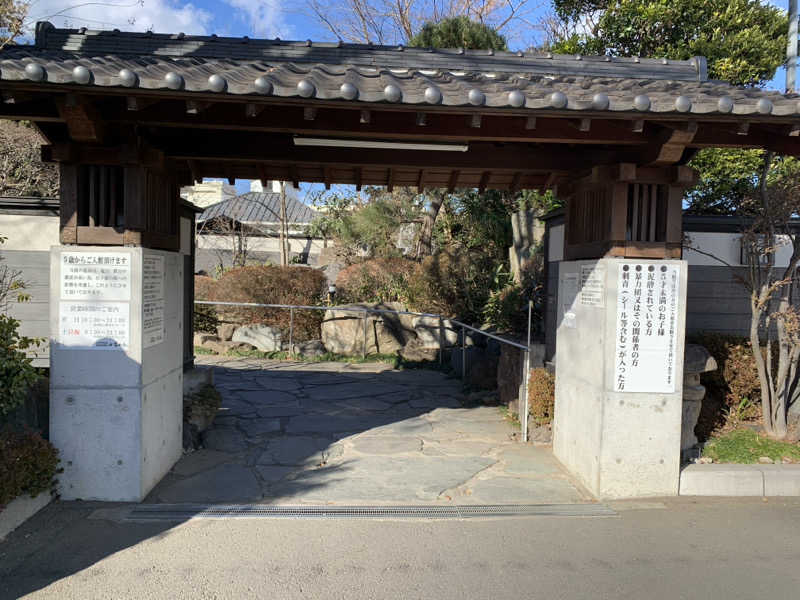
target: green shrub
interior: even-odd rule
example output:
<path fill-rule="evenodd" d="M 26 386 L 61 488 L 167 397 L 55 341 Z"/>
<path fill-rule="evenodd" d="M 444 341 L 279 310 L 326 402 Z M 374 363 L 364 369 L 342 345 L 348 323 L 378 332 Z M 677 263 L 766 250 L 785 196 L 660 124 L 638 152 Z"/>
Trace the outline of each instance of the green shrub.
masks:
<path fill-rule="evenodd" d="M 550 372 L 543 368 L 535 368 L 530 371 L 528 386 L 528 393 L 529 415 L 532 421 L 538 426 L 548 424 L 552 422 L 554 412 L 555 396 L 555 378 Z"/>
<path fill-rule="evenodd" d="M 55 483 L 54 477 L 59 472 L 57 450 L 37 433 L 31 430 L 17 431 L 7 428 L 0 432 L 0 507 L 23 494 L 28 494 L 32 497 L 52 489 Z"/>
<path fill-rule="evenodd" d="M 219 320 L 216 308 L 210 305 L 195 305 L 193 312 L 193 331 L 196 333 L 207 333 L 216 334 Z M 205 276 L 194 276 L 195 296 L 195 300 L 211 300 L 215 288 L 217 283 L 213 278 Z"/>
<path fill-rule="evenodd" d="M 324 273 L 317 269 L 298 266 L 290 266 L 284 267 L 269 265 L 265 266 L 249 266 L 232 269 L 225 272 L 211 289 L 211 300 L 231 302 L 319 306 L 326 290 L 326 279 Z M 287 336 L 290 325 L 290 311 L 286 309 L 216 307 L 221 320 L 244 324 L 263 324 L 279 328 Z M 301 341 L 320 338 L 320 326 L 323 316 L 322 311 L 297 310 L 294 315 L 294 341 Z"/>
<path fill-rule="evenodd" d="M 36 340 L 19 335 L 18 330 L 19 325 L 18 321 L 4 314 L 0 314 L 0 417 L 4 416 L 14 410 L 25 401 L 31 388 L 38 380 L 40 376 L 38 372 L 32 365 L 32 358 L 26 355 L 26 350 L 36 346 Z"/>
<path fill-rule="evenodd" d="M 409 282 L 414 275 L 417 265 L 414 261 L 402 258 L 375 258 L 349 266 L 339 272 L 336 281 L 338 299 L 343 303 L 364 302 L 407 302 Z"/>
<path fill-rule="evenodd" d="M 495 268 L 490 257 L 482 253 L 461 248 L 447 250 L 425 258 L 419 265 L 409 285 L 409 303 L 414 310 L 452 316 L 468 322 L 476 323 L 482 320 L 483 311 L 491 290 L 493 275 Z"/>
<path fill-rule="evenodd" d="M 759 420 L 761 414 L 760 403 L 760 386 L 755 362 L 749 340 L 743 337 L 708 332 L 691 335 L 687 341 L 704 346 L 717 362 L 717 370 L 701 374 L 701 382 L 706 388 L 706 395 L 695 432 L 700 441 L 705 441 L 715 429 L 745 421 Z"/>

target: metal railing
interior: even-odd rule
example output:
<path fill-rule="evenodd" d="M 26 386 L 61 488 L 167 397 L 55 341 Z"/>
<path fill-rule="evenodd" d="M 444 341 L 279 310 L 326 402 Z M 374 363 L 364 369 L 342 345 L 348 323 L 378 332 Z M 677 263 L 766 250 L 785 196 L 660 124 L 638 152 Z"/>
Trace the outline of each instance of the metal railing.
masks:
<path fill-rule="evenodd" d="M 308 310 L 340 312 L 363 313 L 363 339 L 362 356 L 367 357 L 368 331 L 369 314 L 408 315 L 438 320 L 439 340 L 439 350 L 438 355 L 440 366 L 443 362 L 446 343 L 445 320 L 454 326 L 449 329 L 461 329 L 461 379 L 465 384 L 467 380 L 467 331 L 469 331 L 518 349 L 522 351 L 522 367 L 519 406 L 519 416 L 522 432 L 522 442 L 527 442 L 528 434 L 528 397 L 532 303 L 528 303 L 528 313 L 527 346 L 492 333 L 487 332 L 454 319 L 446 318 L 439 314 L 350 306 L 317 306 L 253 303 L 206 301 L 196 300 L 195 305 L 226 306 L 241 308 L 255 308 L 288 309 L 290 313 L 289 340 L 289 352 L 294 354 L 294 311 L 299 310 Z"/>

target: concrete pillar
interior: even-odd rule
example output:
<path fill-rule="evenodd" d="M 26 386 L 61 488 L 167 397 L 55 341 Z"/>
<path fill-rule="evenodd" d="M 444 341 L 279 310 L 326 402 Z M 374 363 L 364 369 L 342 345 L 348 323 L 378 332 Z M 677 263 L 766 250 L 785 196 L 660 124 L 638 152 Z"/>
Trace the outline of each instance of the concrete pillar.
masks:
<path fill-rule="evenodd" d="M 63 500 L 141 501 L 182 455 L 182 393 L 183 263 L 180 254 L 135 247 L 56 246 L 51 249 L 51 326 L 50 439 L 59 450 L 63 472 L 59 477 L 59 490 Z"/>
<path fill-rule="evenodd" d="M 678 495 L 681 441 L 683 362 L 686 301 L 686 261 L 676 260 L 619 259 L 604 258 L 597 260 L 567 261 L 560 264 L 556 361 L 556 395 L 554 421 L 554 454 L 598 498 L 611 498 Z"/>

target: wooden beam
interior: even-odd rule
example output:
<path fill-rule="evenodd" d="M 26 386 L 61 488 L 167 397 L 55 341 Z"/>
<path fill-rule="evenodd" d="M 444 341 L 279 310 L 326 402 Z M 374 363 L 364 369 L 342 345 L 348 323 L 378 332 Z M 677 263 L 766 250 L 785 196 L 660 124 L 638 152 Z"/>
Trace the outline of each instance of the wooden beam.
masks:
<path fill-rule="evenodd" d="M 745 136 L 749 134 L 750 128 L 750 123 L 748 122 L 743 122 L 738 125 L 736 133 L 741 136 Z"/>
<path fill-rule="evenodd" d="M 254 119 L 265 109 L 266 105 L 262 104 L 247 103 L 245 106 L 245 117 L 249 119 Z"/>
<path fill-rule="evenodd" d="M 362 187 L 363 172 L 361 167 L 355 167 L 355 181 L 356 191 L 361 191 Z"/>
<path fill-rule="evenodd" d="M 151 97 L 144 97 L 128 96 L 126 99 L 126 109 L 129 111 L 138 111 L 143 110 L 158 103 L 159 99 Z"/>
<path fill-rule="evenodd" d="M 481 177 L 479 185 L 479 192 L 482 193 L 486 190 L 491 175 L 491 171 L 484 171 Z"/>
<path fill-rule="evenodd" d="M 635 133 L 642 133 L 644 129 L 644 120 L 638 119 L 640 120 L 635 120 L 631 122 L 631 131 Z"/>
<path fill-rule="evenodd" d="M 455 169 L 451 171 L 448 184 L 447 191 L 452 194 L 457 185 L 460 174 L 460 170 Z"/>
<path fill-rule="evenodd" d="M 427 117 L 426 113 L 422 112 L 418 112 L 417 114 L 416 112 L 416 125 L 420 127 L 423 127 L 427 125 Z"/>
<path fill-rule="evenodd" d="M 387 190 L 389 193 L 393 192 L 394 186 L 394 171 L 392 167 L 388 167 L 387 178 Z"/>
<path fill-rule="evenodd" d="M 330 190 L 331 186 L 331 178 L 330 169 L 328 166 L 324 166 L 326 167 L 323 167 L 323 179 L 324 185 L 326 190 Z"/>
<path fill-rule="evenodd" d="M 649 164 L 655 166 L 675 164 L 681 160 L 687 147 L 692 141 L 698 130 L 697 122 L 691 121 L 683 124 L 667 124 L 655 138 L 648 149 L 643 152 L 640 164 Z"/>
<path fill-rule="evenodd" d="M 425 173 L 425 169 L 420 169 L 419 172 L 417 183 L 417 192 L 419 193 L 423 193 L 425 188 L 424 177 Z"/>
<path fill-rule="evenodd" d="M 303 119 L 306 121 L 315 121 L 317 114 L 317 107 L 303 107 Z"/>
<path fill-rule="evenodd" d="M 11 105 L 18 105 L 30 101 L 34 98 L 31 94 L 19 91 L 15 91 L 3 90 L 2 95 L 3 103 Z"/>
<path fill-rule="evenodd" d="M 191 100 L 186 100 L 186 113 L 190 115 L 197 115 L 203 112 L 209 108 L 213 104 L 210 102 L 206 102 Z"/>
<path fill-rule="evenodd" d="M 588 118 L 582 118 L 577 121 L 573 122 L 574 127 L 582 132 L 590 132 L 591 128 L 592 119 Z"/>
<path fill-rule="evenodd" d="M 795 137 L 800 136 L 800 123 L 796 123 L 791 125 L 787 128 L 786 135 L 791 137 Z"/>
<path fill-rule="evenodd" d="M 537 118 L 534 116 L 530 116 L 526 118 L 525 129 L 528 130 L 535 130 L 537 126 Z"/>
<path fill-rule="evenodd" d="M 363 109 L 360 112 L 360 114 L 359 119 L 361 124 L 370 124 L 371 122 L 371 113 L 369 110 Z"/>
<path fill-rule="evenodd" d="M 476 129 L 480 129 L 482 124 L 482 116 L 479 114 L 472 114 L 469 119 L 469 127 Z"/>
<path fill-rule="evenodd" d="M 511 181 L 510 190 L 512 193 L 516 193 L 519 189 L 522 175 L 522 173 L 518 171 L 513 174 L 512 183 Z"/>
<path fill-rule="evenodd" d="M 93 105 L 86 98 L 68 94 L 65 98 L 56 101 L 59 112 L 66 123 L 71 140 L 81 142 L 101 143 L 104 139 L 106 124 Z"/>
<path fill-rule="evenodd" d="M 290 178 L 294 189 L 299 189 L 299 179 L 296 167 L 293 163 L 289 168 L 290 172 Z"/>

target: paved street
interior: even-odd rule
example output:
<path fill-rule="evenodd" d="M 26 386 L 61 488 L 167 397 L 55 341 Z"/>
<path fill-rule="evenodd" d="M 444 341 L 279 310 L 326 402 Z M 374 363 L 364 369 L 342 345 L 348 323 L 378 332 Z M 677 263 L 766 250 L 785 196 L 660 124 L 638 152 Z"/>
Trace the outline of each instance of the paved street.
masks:
<path fill-rule="evenodd" d="M 481 406 L 465 408 L 460 381 L 431 370 L 394 370 L 388 364 L 304 363 L 203 356 L 202 362 L 215 366 L 215 383 L 223 396 L 223 406 L 213 426 L 203 437 L 206 448 L 185 456 L 150 495 L 146 502 L 181 503 L 191 502 L 301 504 L 461 504 L 576 503 L 592 501 L 573 484 L 547 448 L 520 444 L 516 438 L 519 429 L 506 420 L 498 407 Z"/>
<path fill-rule="evenodd" d="M 90 517 L 97 506 L 78 503 L 50 505 L 0 545 L 0 598 L 104 599 L 259 598 L 291 599 L 434 598 L 443 600 L 540 598 L 545 599 L 605 598 L 624 599 L 796 599 L 800 585 L 800 500 L 700 500 L 677 499 L 658 502 L 612 504 L 619 516 L 594 518 L 549 517 L 436 521 L 272 520 L 199 520 L 182 523 L 128 523 Z"/>

